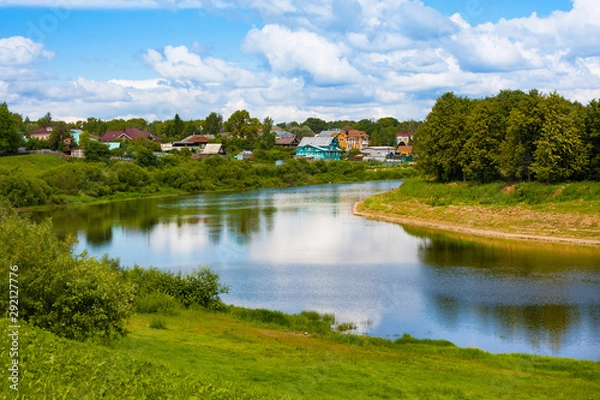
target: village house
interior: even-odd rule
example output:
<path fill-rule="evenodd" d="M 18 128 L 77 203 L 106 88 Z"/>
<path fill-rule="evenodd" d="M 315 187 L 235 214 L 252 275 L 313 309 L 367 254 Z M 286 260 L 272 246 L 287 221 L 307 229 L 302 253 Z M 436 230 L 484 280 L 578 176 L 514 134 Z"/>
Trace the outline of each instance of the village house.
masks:
<path fill-rule="evenodd" d="M 396 145 L 398 146 L 402 145 L 403 146 L 407 146 L 412 145 L 414 133 L 412 132 L 400 132 L 396 133 Z"/>
<path fill-rule="evenodd" d="M 101 140 L 104 142 L 112 142 L 130 140 L 130 141 L 140 137 L 143 137 L 152 140 L 156 142 L 160 142 L 160 138 L 156 136 L 149 132 L 144 131 L 137 128 L 126 128 L 119 131 L 108 131 L 102 136 Z"/>
<path fill-rule="evenodd" d="M 200 149 L 204 149 L 207 144 L 208 144 L 210 140 L 208 137 L 201 135 L 191 135 L 177 142 L 173 142 L 172 145 L 173 148 L 183 148 Z"/>
<path fill-rule="evenodd" d="M 310 160 L 322 159 L 327 160 L 334 160 L 339 161 L 341 157 L 341 151 L 336 137 L 304 137 L 300 142 L 295 152 L 295 158 L 302 158 Z"/>
<path fill-rule="evenodd" d="M 391 146 L 372 146 L 361 149 L 361 153 L 365 154 L 363 161 L 370 161 L 385 162 L 388 157 L 394 157 L 395 153 L 395 148 Z"/>
<path fill-rule="evenodd" d="M 29 133 L 29 137 L 33 139 L 42 140 L 48 140 L 53 131 L 53 127 L 51 127 L 45 126 L 34 130 Z"/>
<path fill-rule="evenodd" d="M 284 147 L 297 147 L 300 142 L 298 138 L 293 135 L 291 136 L 277 137 L 275 141 L 275 146 Z"/>
<path fill-rule="evenodd" d="M 349 129 L 344 131 L 347 143 L 347 149 L 356 149 L 360 150 L 369 146 L 370 141 L 370 137 L 366 132 L 353 129 Z"/>
<path fill-rule="evenodd" d="M 220 143 L 208 143 L 201 152 L 200 151 L 193 156 L 194 159 L 200 160 L 208 157 L 215 156 L 225 156 L 226 154 L 222 144 Z"/>

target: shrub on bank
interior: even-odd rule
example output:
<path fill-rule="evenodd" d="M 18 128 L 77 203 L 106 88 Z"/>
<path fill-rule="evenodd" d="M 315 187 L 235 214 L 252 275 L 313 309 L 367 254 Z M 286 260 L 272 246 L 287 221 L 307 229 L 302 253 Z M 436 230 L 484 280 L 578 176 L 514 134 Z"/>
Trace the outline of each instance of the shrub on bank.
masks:
<path fill-rule="evenodd" d="M 56 236 L 51 222 L 34 223 L 23 217 L 7 213 L 0 217 L 0 248 L 11 250 L 0 252 L 0 263 L 5 276 L 9 276 L 8 270 L 10 267 L 18 284 L 18 295 L 19 317 L 63 337 L 80 340 L 97 336 L 110 338 L 125 334 L 125 319 L 130 315 L 133 289 L 132 285 L 125 281 L 103 261 L 99 261 L 86 255 L 76 255 L 71 251 L 74 241 L 71 237 L 60 241 Z M 0 303 L 4 310 L 8 309 L 9 285 L 1 285 L 0 290 Z"/>

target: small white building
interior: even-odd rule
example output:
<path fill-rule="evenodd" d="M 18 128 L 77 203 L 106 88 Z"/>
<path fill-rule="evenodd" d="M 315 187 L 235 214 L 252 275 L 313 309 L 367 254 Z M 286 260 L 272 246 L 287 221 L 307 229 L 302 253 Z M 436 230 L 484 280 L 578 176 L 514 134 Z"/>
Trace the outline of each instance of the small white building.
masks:
<path fill-rule="evenodd" d="M 388 157 L 393 157 L 395 154 L 395 148 L 391 146 L 369 146 L 361 150 L 361 153 L 365 154 L 364 161 L 370 161 L 385 162 Z"/>

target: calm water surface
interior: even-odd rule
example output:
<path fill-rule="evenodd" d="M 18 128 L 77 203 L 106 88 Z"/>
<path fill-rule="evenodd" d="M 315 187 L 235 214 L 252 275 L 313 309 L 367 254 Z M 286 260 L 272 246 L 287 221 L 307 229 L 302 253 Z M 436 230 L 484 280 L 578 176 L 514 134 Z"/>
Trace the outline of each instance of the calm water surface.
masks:
<path fill-rule="evenodd" d="M 163 269 L 188 271 L 200 265 L 210 265 L 231 289 L 224 302 L 250 307 L 276 309 L 292 313 L 308 310 L 334 313 L 340 321 L 357 323 L 359 333 L 392 338 L 407 333 L 419 338 L 447 339 L 462 347 L 475 347 L 497 353 L 520 352 L 600 360 L 600 249 L 574 246 L 500 242 L 473 242 L 389 223 L 368 220 L 351 214 L 354 202 L 399 186 L 402 182 L 395 181 L 199 195 L 171 198 L 137 200 L 57 210 L 47 214 L 52 216 L 59 234 L 74 233 L 79 239 L 78 249 L 99 257 L 104 253 L 120 258 L 122 265 L 156 266 Z"/>

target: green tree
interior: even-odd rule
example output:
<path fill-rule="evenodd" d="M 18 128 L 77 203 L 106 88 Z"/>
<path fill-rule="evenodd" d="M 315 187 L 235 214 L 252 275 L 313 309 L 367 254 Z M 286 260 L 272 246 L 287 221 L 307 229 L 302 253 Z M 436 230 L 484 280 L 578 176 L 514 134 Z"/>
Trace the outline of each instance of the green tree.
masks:
<path fill-rule="evenodd" d="M 600 103 L 597 99 L 593 99 L 587 106 L 584 111 L 585 112 L 584 119 L 585 128 L 584 143 L 586 147 L 589 160 L 589 163 L 587 175 L 588 179 L 599 181 L 600 179 Z"/>
<path fill-rule="evenodd" d="M 11 112 L 10 112 L 6 103 L 2 103 L 0 106 L 0 150 L 3 150 L 12 152 L 17 151 L 23 142 L 22 138 L 18 131 L 18 126 L 15 121 L 14 117 Z"/>
<path fill-rule="evenodd" d="M 39 119 L 38 119 L 37 123 L 38 127 L 47 127 L 52 125 L 52 117 L 50 112 L 47 112 L 44 116 Z"/>
<path fill-rule="evenodd" d="M 111 152 L 106 144 L 93 140 L 87 140 L 87 144 L 85 144 L 84 153 L 85 157 L 85 161 L 90 162 L 108 162 L 111 156 Z"/>
<path fill-rule="evenodd" d="M 542 95 L 536 90 L 531 90 L 527 95 L 523 96 L 522 100 L 512 109 L 507 120 L 506 135 L 505 139 L 501 145 L 499 161 L 499 165 L 501 172 L 505 179 L 511 180 L 532 180 L 532 172 L 530 167 L 534 160 L 534 155 L 536 148 L 536 143 L 540 135 L 544 121 L 544 115 L 541 106 L 544 99 Z"/>
<path fill-rule="evenodd" d="M 223 127 L 223 116 L 212 111 L 205 120 L 204 125 L 204 133 L 212 135 L 216 135 L 220 132 Z"/>
<path fill-rule="evenodd" d="M 252 139 L 256 137 L 258 130 L 260 126 L 260 122 L 256 118 L 252 118 L 247 110 L 236 110 L 225 123 L 224 126 L 225 130 L 241 138 L 246 139 Z"/>
<path fill-rule="evenodd" d="M 71 134 L 69 129 L 66 123 L 61 121 L 56 124 L 53 129 L 48 140 L 48 145 L 50 149 L 55 150 L 65 150 L 72 147 L 73 143 L 67 145 L 67 139 L 71 139 Z"/>
<path fill-rule="evenodd" d="M 305 126 L 304 125 L 299 127 L 294 127 L 290 129 L 290 132 L 298 138 L 301 139 L 304 137 L 310 137 L 314 136 L 314 132 L 309 128 L 311 127 Z"/>
<path fill-rule="evenodd" d="M 302 125 L 308 126 L 311 130 L 311 131 L 316 132 L 324 131 L 329 129 L 329 124 L 325 121 L 321 119 L 317 118 L 309 117 Z"/>
<path fill-rule="evenodd" d="M 437 180 L 442 181 L 460 180 L 464 179 L 464 172 L 461 166 L 461 159 L 464 155 L 464 146 L 466 142 L 465 118 L 468 113 L 471 101 L 465 98 L 459 97 L 450 92 L 441 96 L 437 101 L 425 121 L 419 128 L 415 135 L 414 151 L 419 156 L 417 167 L 426 174 L 434 176 Z"/>
<path fill-rule="evenodd" d="M 551 93 L 544 101 L 542 107 L 545 116 L 540 135 L 536 143 L 536 149 L 534 153 L 534 161 L 531 165 L 531 170 L 535 173 L 538 180 L 549 182 L 558 182 L 570 179 L 584 171 L 587 166 L 586 154 L 582 139 L 582 134 L 584 127 L 574 106 L 556 93 Z"/>

